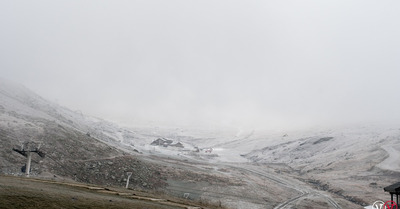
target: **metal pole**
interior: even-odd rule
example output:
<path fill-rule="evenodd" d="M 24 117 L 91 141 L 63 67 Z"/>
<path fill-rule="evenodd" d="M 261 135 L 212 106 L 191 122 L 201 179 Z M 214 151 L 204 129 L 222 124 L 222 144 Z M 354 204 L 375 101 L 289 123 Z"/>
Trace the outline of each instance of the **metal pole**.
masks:
<path fill-rule="evenodd" d="M 31 164 L 31 152 L 29 151 L 27 151 L 27 161 L 26 168 L 26 172 L 25 172 L 27 177 L 29 177 Z"/>
<path fill-rule="evenodd" d="M 129 172 L 127 173 L 128 175 L 126 186 L 126 189 L 128 189 L 129 185 L 129 180 L 132 174 L 132 172 Z"/>

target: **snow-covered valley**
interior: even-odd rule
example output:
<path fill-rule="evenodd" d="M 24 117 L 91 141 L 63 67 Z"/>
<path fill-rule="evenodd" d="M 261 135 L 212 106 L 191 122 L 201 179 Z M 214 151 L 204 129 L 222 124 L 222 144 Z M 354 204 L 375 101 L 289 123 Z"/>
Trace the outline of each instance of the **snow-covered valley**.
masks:
<path fill-rule="evenodd" d="M 135 127 L 125 127 L 66 108 L 46 100 L 20 85 L 0 78 L 0 146 L 3 150 L 0 154 L 0 173 L 7 175 L 22 175 L 20 168 L 26 161 L 23 157 L 12 151 L 12 147 L 20 147 L 25 141 L 34 141 L 41 144 L 48 157 L 43 159 L 34 156 L 32 174 L 41 177 L 56 178 L 92 183 L 122 186 L 126 181 L 126 172 L 133 171 L 132 189 L 156 190 L 181 197 L 190 198 L 197 201 L 208 202 L 230 208 L 362 208 L 378 200 L 388 200 L 390 195 L 383 193 L 383 187 L 399 181 L 400 167 L 398 159 L 400 148 L 400 127 L 382 127 L 373 125 L 303 131 L 265 132 L 254 130 L 240 130 L 220 129 L 210 130 L 193 128 Z"/>

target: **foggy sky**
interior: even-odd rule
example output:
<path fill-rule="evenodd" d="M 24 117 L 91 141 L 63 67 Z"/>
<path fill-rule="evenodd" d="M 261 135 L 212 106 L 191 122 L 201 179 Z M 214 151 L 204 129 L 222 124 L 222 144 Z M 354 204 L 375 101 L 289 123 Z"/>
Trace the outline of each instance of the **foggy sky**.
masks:
<path fill-rule="evenodd" d="M 27 1 L 0 1 L 0 76 L 20 83 L 46 98 L 69 108 L 131 126 L 146 124 L 246 127 L 251 128 L 286 128 L 374 122 L 391 122 L 400 123 L 400 1 L 381 0 L 336 0 L 234 1 L 230 0 L 208 1 L 171 0 L 117 1 Z"/>

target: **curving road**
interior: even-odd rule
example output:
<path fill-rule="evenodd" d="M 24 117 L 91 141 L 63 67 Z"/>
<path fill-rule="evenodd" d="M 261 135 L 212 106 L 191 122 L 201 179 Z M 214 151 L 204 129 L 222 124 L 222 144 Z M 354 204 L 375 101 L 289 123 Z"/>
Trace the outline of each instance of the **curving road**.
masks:
<path fill-rule="evenodd" d="M 301 194 L 277 205 L 274 209 L 280 209 L 291 208 L 296 202 L 301 201 L 307 197 L 317 196 L 326 200 L 333 208 L 338 209 L 342 209 L 342 207 L 331 197 L 325 194 L 323 194 L 317 190 L 307 186 L 301 185 L 293 180 L 285 179 L 280 177 L 261 170 L 256 170 L 256 168 L 249 168 L 243 165 L 237 166 L 239 165 L 229 164 L 229 167 L 239 170 L 245 171 L 256 175 L 260 177 L 265 178 L 278 184 L 284 187 L 298 191 Z"/>
<path fill-rule="evenodd" d="M 398 150 L 391 145 L 385 145 L 381 147 L 381 148 L 385 150 L 388 155 L 388 157 L 383 161 L 376 166 L 382 168 L 380 169 L 390 170 L 398 172 L 400 171 L 400 165 L 398 159 L 400 158 L 400 154 Z"/>

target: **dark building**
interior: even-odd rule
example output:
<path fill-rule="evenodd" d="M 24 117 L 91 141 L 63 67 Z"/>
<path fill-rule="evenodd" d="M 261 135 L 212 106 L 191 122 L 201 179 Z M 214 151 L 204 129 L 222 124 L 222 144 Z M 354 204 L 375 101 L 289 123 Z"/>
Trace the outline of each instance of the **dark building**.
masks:
<path fill-rule="evenodd" d="M 391 200 L 394 201 L 394 195 L 396 195 L 396 201 L 395 201 L 397 205 L 399 205 L 399 201 L 400 189 L 400 182 L 396 183 L 392 185 L 385 187 L 384 186 L 384 191 L 387 192 L 389 192 L 391 196 Z"/>

